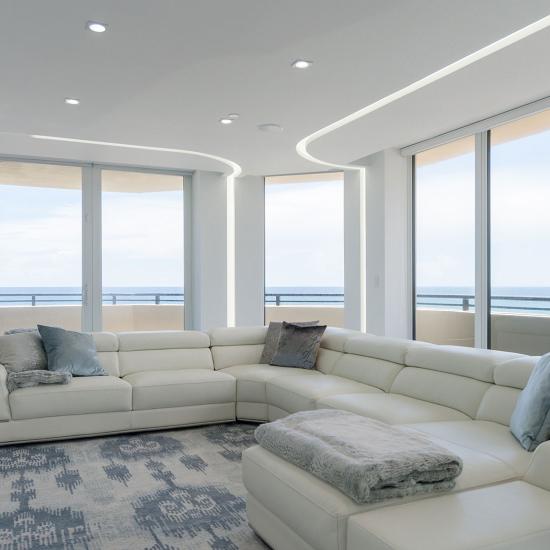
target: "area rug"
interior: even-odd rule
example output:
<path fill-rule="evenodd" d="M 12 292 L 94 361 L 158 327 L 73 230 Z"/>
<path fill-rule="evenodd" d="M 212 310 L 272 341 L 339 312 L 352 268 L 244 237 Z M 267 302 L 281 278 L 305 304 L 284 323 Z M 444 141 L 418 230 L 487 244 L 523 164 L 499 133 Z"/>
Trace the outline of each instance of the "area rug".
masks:
<path fill-rule="evenodd" d="M 0 550 L 68 549 L 73 550 L 203 550 L 267 549 L 247 525 L 245 492 L 241 476 L 241 453 L 253 443 L 254 425 L 237 423 L 161 432 L 153 432 L 42 444 L 0 447 Z"/>

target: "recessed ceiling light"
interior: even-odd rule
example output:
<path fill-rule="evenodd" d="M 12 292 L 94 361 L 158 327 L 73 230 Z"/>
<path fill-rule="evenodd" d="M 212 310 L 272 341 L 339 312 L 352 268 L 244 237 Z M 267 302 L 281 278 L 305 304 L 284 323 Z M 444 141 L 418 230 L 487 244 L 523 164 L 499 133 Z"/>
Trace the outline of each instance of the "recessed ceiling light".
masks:
<path fill-rule="evenodd" d="M 239 118 L 241 116 L 237 113 L 229 113 L 226 118 L 233 120 L 235 120 Z"/>
<path fill-rule="evenodd" d="M 80 104 L 80 100 L 76 98 L 65 98 L 65 103 L 69 105 L 78 105 Z"/>
<path fill-rule="evenodd" d="M 228 117 L 224 117 L 219 120 L 219 122 L 223 125 L 229 125 L 233 123 L 233 119 L 232 119 Z"/>
<path fill-rule="evenodd" d="M 102 33 L 106 31 L 107 29 L 107 25 L 103 23 L 95 21 L 87 21 L 86 26 L 90 31 L 98 33 Z"/>
<path fill-rule="evenodd" d="M 309 68 L 312 64 L 313 62 L 308 60 L 300 59 L 294 61 L 291 65 L 293 68 L 300 69 L 305 69 Z"/>
<path fill-rule="evenodd" d="M 263 123 L 265 124 L 261 124 L 257 127 L 259 130 L 264 132 L 279 133 L 283 131 L 283 127 L 278 124 L 272 123 Z"/>

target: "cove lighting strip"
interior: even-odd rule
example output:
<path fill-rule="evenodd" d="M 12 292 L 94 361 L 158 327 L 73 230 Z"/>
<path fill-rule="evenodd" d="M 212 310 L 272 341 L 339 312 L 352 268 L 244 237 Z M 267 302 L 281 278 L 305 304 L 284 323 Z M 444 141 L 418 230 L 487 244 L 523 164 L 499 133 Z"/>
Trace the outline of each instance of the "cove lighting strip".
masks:
<path fill-rule="evenodd" d="M 366 195 L 366 167 L 350 164 L 341 164 L 325 161 L 311 154 L 307 149 L 311 144 L 321 138 L 388 105 L 461 70 L 538 32 L 550 27 L 550 14 L 446 66 L 332 123 L 307 136 L 298 142 L 296 146 L 297 153 L 303 158 L 314 163 L 332 168 L 359 172 L 360 194 L 361 203 L 360 208 L 360 244 L 361 284 L 360 290 L 361 298 L 361 330 L 366 332 L 366 207 L 365 203 Z"/>
<path fill-rule="evenodd" d="M 226 158 L 211 154 L 201 152 L 182 149 L 140 145 L 62 137 L 33 134 L 31 138 L 45 140 L 65 142 L 89 145 L 94 145 L 120 148 L 191 155 L 209 159 L 223 163 L 231 169 L 231 173 L 226 178 L 227 193 L 226 206 L 226 216 L 227 222 L 226 235 L 227 241 L 226 245 L 227 255 L 226 267 L 227 273 L 227 325 L 231 327 L 236 324 L 235 269 L 235 179 L 243 172 L 240 165 Z"/>
<path fill-rule="evenodd" d="M 237 177 L 242 173 L 242 169 L 240 165 L 228 159 L 212 154 L 189 150 L 182 149 L 140 145 L 101 141 L 43 135 L 34 134 L 30 136 L 35 139 L 75 143 L 80 144 L 94 145 L 139 150 L 144 150 L 148 151 L 172 153 L 195 156 L 210 159 L 224 164 L 232 170 L 228 177 Z"/>

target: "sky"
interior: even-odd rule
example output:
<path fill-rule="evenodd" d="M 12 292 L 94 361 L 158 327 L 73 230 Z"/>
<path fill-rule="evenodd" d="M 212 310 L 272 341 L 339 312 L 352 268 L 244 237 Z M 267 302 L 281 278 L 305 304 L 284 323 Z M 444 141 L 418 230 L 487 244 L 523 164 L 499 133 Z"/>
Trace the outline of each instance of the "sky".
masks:
<path fill-rule="evenodd" d="M 0 185 L 0 287 L 39 287 L 43 286 L 64 287 L 81 287 L 81 191 L 75 190 Z M 183 193 L 175 191 L 152 193 L 104 193 L 102 219 L 103 239 L 103 274 L 104 286 L 166 286 L 183 287 Z"/>

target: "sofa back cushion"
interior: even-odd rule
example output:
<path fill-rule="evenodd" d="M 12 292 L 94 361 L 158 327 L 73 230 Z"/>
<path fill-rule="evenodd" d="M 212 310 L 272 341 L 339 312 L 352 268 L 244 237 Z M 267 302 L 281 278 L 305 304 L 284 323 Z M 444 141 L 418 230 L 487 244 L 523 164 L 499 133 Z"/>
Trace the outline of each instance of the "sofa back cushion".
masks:
<path fill-rule="evenodd" d="M 480 404 L 476 417 L 477 420 L 483 420 L 495 422 L 509 427 L 512 414 L 515 408 L 517 400 L 522 390 L 514 388 L 495 385 L 489 388 L 485 394 Z"/>
<path fill-rule="evenodd" d="M 206 369 L 213 369 L 212 355 L 209 347 L 211 338 L 205 333 L 194 331 L 159 331 L 147 332 L 127 332 L 118 334 L 119 344 L 119 366 L 121 377 L 135 372 L 155 370 Z"/>
<path fill-rule="evenodd" d="M 521 355 L 503 362 L 495 367 L 494 378 L 496 385 L 514 388 L 521 390 L 525 388 L 532 372 L 540 357 L 536 356 L 531 356 Z"/>
<path fill-rule="evenodd" d="M 212 353 L 214 364 L 216 370 L 238 365 L 259 363 L 263 351 L 267 327 L 234 327 L 230 328 L 219 328 L 211 330 L 209 334 L 212 347 Z"/>
<path fill-rule="evenodd" d="M 116 334 L 109 332 L 96 332 L 91 334 L 96 346 L 97 356 L 102 367 L 109 375 L 119 377 L 120 373 L 118 357 L 119 342 Z"/>
<path fill-rule="evenodd" d="M 367 334 L 360 336 L 355 336 L 347 340 L 344 347 L 345 352 L 332 369 L 332 374 L 350 379 L 379 388 L 385 391 L 389 391 L 398 373 L 402 370 L 405 355 L 409 345 L 415 345 L 412 341 L 382 337 Z"/>
<path fill-rule="evenodd" d="M 343 355 L 345 345 L 349 338 L 362 334 L 360 332 L 348 329 L 333 327 L 327 327 L 322 337 L 316 364 L 316 369 L 325 374 L 333 374 L 334 367 L 338 361 Z"/>
<path fill-rule="evenodd" d="M 391 388 L 391 392 L 449 407 L 462 412 L 471 417 L 475 418 L 482 400 L 487 390 L 491 387 L 489 383 L 466 377 L 424 368 L 410 367 L 405 367 L 398 374 Z"/>
<path fill-rule="evenodd" d="M 481 403 L 476 418 L 480 420 L 486 420 L 495 422 L 509 426 L 512 414 L 521 391 L 525 386 L 536 363 L 540 357 L 524 356 L 518 356 L 507 360 L 495 366 L 494 373 L 494 377 L 495 385 L 488 390 Z"/>
<path fill-rule="evenodd" d="M 414 346 L 410 346 L 406 353 L 405 362 L 407 366 L 428 369 L 466 377 L 489 383 L 494 383 L 494 372 L 497 365 L 521 356 L 513 353 L 456 346 L 446 346 L 426 344 L 419 344 Z"/>

